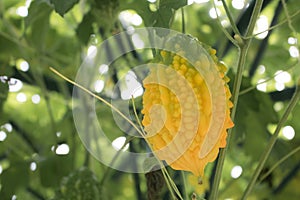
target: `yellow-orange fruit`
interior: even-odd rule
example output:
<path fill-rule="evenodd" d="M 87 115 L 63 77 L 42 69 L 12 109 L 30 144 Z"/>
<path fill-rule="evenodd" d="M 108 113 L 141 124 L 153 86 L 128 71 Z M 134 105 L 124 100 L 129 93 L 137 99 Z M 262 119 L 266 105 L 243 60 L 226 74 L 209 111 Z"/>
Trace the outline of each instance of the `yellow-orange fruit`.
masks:
<path fill-rule="evenodd" d="M 161 51 L 159 62 L 150 67 L 150 72 L 143 82 L 145 88 L 145 92 L 143 96 L 143 108 L 142 112 L 144 116 L 142 123 L 147 134 L 146 137 L 153 151 L 159 159 L 164 160 L 174 169 L 189 171 L 198 176 L 203 176 L 205 166 L 216 159 L 220 148 L 225 147 L 226 143 L 227 129 L 233 127 L 233 123 L 230 118 L 230 108 L 233 106 L 230 100 L 231 94 L 227 84 L 229 80 L 225 75 L 226 68 L 222 63 L 218 62 L 215 55 L 216 51 L 212 49 L 207 49 L 207 54 L 199 55 L 193 65 L 183 57 L 171 52 Z M 181 52 L 182 56 L 186 54 Z"/>

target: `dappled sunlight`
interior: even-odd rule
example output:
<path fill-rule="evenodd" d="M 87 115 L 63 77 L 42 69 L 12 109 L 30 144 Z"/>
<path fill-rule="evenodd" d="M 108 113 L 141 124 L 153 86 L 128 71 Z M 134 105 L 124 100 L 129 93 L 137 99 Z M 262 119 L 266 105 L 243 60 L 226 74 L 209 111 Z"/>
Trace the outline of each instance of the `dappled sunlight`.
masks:
<path fill-rule="evenodd" d="M 264 74 L 266 71 L 266 69 L 264 65 L 259 65 L 258 68 L 258 73 L 260 74 Z"/>
<path fill-rule="evenodd" d="M 245 1 L 243 0 L 232 0 L 232 3 L 231 1 L 233 8 L 234 8 L 239 10 L 244 8 L 245 6 Z"/>
<path fill-rule="evenodd" d="M 297 47 L 295 46 L 291 46 L 289 49 L 290 56 L 294 58 L 298 58 L 299 56 L 299 51 Z"/>
<path fill-rule="evenodd" d="M 144 48 L 144 42 L 143 41 L 138 34 L 137 35 L 136 33 L 131 36 L 132 37 L 132 41 L 135 47 L 140 49 Z"/>
<path fill-rule="evenodd" d="M 101 64 L 99 67 L 99 72 L 102 76 L 102 74 L 106 74 L 108 72 L 109 68 L 110 67 L 106 64 Z"/>
<path fill-rule="evenodd" d="M 35 162 L 31 162 L 30 165 L 30 170 L 32 171 L 36 171 L 37 167 L 37 163 Z"/>
<path fill-rule="evenodd" d="M 36 94 L 32 95 L 32 99 L 31 97 L 32 103 L 37 104 L 39 104 L 41 99 L 40 95 L 39 94 Z"/>
<path fill-rule="evenodd" d="M 219 15 L 220 16 L 221 13 L 220 9 L 216 8 L 215 10 L 215 8 L 211 8 L 209 11 L 209 15 L 212 19 L 216 19 Z"/>
<path fill-rule="evenodd" d="M 27 97 L 25 93 L 21 92 L 17 94 L 16 99 L 17 101 L 21 103 L 25 103 L 27 101 Z"/>
<path fill-rule="evenodd" d="M 297 38 L 291 37 L 289 37 L 288 40 L 288 44 L 293 45 L 297 44 Z"/>
<path fill-rule="evenodd" d="M 24 72 L 27 72 L 29 69 L 30 68 L 29 64 L 26 60 L 20 59 L 18 60 L 17 60 L 16 64 L 17 68 Z"/>
<path fill-rule="evenodd" d="M 97 47 L 94 45 L 92 45 L 88 48 L 87 53 L 87 58 L 91 59 L 95 58 L 95 57 L 97 54 Z"/>
<path fill-rule="evenodd" d="M 282 131 L 282 135 L 286 138 L 284 139 L 291 140 L 293 139 L 295 135 L 295 131 L 293 127 L 288 125 L 288 126 L 283 127 Z"/>
<path fill-rule="evenodd" d="M 281 111 L 284 107 L 284 103 L 280 101 L 276 102 L 275 102 L 273 106 L 274 110 L 277 112 Z"/>
<path fill-rule="evenodd" d="M 17 79 L 13 78 L 11 78 L 10 81 L 9 88 L 9 92 L 17 92 L 21 90 L 23 86 L 23 82 Z"/>
<path fill-rule="evenodd" d="M 264 92 L 268 91 L 267 90 L 267 83 L 265 79 L 262 79 L 258 80 L 258 82 L 256 86 L 257 90 Z"/>
<path fill-rule="evenodd" d="M 256 23 L 256 27 L 255 27 L 253 35 L 254 34 L 261 33 L 257 35 L 255 37 L 258 39 L 264 39 L 268 34 L 268 33 L 267 29 L 269 28 L 269 24 L 268 19 L 265 15 L 261 15 L 258 19 Z"/>
<path fill-rule="evenodd" d="M 94 91 L 98 93 L 102 92 L 102 91 L 104 88 L 105 84 L 103 80 L 96 80 L 94 84 Z"/>
<path fill-rule="evenodd" d="M 17 8 L 16 13 L 18 15 L 22 17 L 27 17 L 28 13 L 28 8 L 25 6 L 21 6 Z"/>
<path fill-rule="evenodd" d="M 126 146 L 122 149 L 122 148 L 124 145 L 126 141 L 126 137 L 122 136 L 120 137 L 119 137 L 112 141 L 112 145 L 114 149 L 118 151 L 120 150 L 124 151 L 128 150 L 129 146 L 129 143 L 125 145 Z"/>
<path fill-rule="evenodd" d="M 132 97 L 135 98 L 142 95 L 144 91 L 144 90 L 141 84 L 137 81 L 137 77 L 135 73 L 133 71 L 129 71 L 125 76 L 125 80 L 124 81 L 126 85 L 127 86 L 121 86 L 121 98 L 124 100 L 128 100 L 132 98 Z"/>
<path fill-rule="evenodd" d="M 59 145 L 55 148 L 55 153 L 58 155 L 65 155 L 69 154 L 70 148 L 69 150 L 69 145 L 64 143 Z"/>
<path fill-rule="evenodd" d="M 127 27 L 131 25 L 138 26 L 142 25 L 143 21 L 140 15 L 139 15 L 135 12 L 132 10 L 126 10 L 121 12 L 120 11 L 119 17 L 120 21 Z"/>
<path fill-rule="evenodd" d="M 13 128 L 11 124 L 10 123 L 6 123 L 0 127 L 2 128 L 0 129 L 4 129 L 8 132 L 12 132 Z"/>
<path fill-rule="evenodd" d="M 62 133 L 61 131 L 57 131 L 56 134 L 57 138 L 61 137 Z"/>
<path fill-rule="evenodd" d="M 0 131 L 0 141 L 2 142 L 7 138 L 7 134 L 3 131 Z"/>
<path fill-rule="evenodd" d="M 234 166 L 231 171 L 231 177 L 235 179 L 239 178 L 242 174 L 243 170 L 241 166 L 237 165 L 238 166 Z"/>
<path fill-rule="evenodd" d="M 283 91 L 285 88 L 285 84 L 280 82 L 276 82 L 275 85 L 275 89 L 278 91 Z"/>

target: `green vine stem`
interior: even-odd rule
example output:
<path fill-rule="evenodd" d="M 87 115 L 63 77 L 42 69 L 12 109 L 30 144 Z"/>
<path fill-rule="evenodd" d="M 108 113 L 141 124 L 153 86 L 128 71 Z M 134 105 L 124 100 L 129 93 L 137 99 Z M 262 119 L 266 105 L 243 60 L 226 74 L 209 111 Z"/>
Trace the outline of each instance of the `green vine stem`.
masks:
<path fill-rule="evenodd" d="M 63 75 L 59 72 L 53 68 L 51 67 L 49 67 L 50 70 L 57 75 L 66 81 L 79 88 L 88 94 L 92 96 L 102 102 L 106 105 L 113 109 L 115 111 L 124 119 L 140 134 L 143 135 L 143 132 L 127 117 L 115 107 L 109 103 L 109 102 L 102 98 L 103 97 L 98 96 L 81 85 L 75 82 Z"/>
<path fill-rule="evenodd" d="M 267 178 L 278 166 L 293 155 L 299 151 L 300 151 L 300 146 L 299 146 L 293 150 L 283 157 L 277 162 L 262 176 L 259 181 L 260 182 Z"/>
<path fill-rule="evenodd" d="M 166 182 L 168 188 L 172 197 L 172 199 L 177 200 L 177 198 L 175 194 L 175 192 L 180 199 L 180 200 L 184 200 L 183 199 L 176 185 L 173 181 L 163 163 L 159 160 L 155 154 L 154 155 L 159 163 L 161 167 L 161 171 L 163 175 Z M 133 95 L 132 98 L 132 103 L 134 114 L 139 125 L 142 133 L 144 134 L 142 135 L 145 139 L 145 140 L 150 148 L 151 148 L 151 146 L 148 142 L 146 138 L 146 133 L 143 128 L 142 124 L 138 116 L 138 115 L 135 104 Z"/>
<path fill-rule="evenodd" d="M 183 191 L 182 192 L 184 196 L 185 199 L 189 199 L 186 187 L 187 185 L 187 183 L 185 173 L 184 171 L 180 171 L 181 180 L 183 184 L 183 188 L 182 189 Z"/>
<path fill-rule="evenodd" d="M 223 32 L 227 38 L 229 40 L 236 46 L 238 47 L 237 41 L 235 40 L 227 30 L 228 29 L 226 29 L 222 26 L 221 21 L 219 17 L 219 15 L 217 15 L 217 23 L 220 28 Z M 217 13 L 217 9 L 216 5 L 214 1 L 212 1 L 212 3 L 214 7 L 216 13 Z"/>
<path fill-rule="evenodd" d="M 287 120 L 290 114 L 299 101 L 300 97 L 300 87 L 299 89 L 300 84 L 300 80 L 299 78 L 298 84 L 296 90 L 285 111 L 283 115 L 278 124 L 274 133 L 270 139 L 268 144 L 263 153 L 261 157 L 254 173 L 242 197 L 242 200 L 246 199 L 253 189 L 257 180 L 257 179 L 261 172 L 265 163 L 269 156 L 273 147 L 276 142 L 279 135 L 280 130 Z"/>
<path fill-rule="evenodd" d="M 235 34 L 235 40 L 236 40 L 238 44 L 239 54 L 237 70 L 237 74 L 234 81 L 234 85 L 232 95 L 232 101 L 234 105 L 234 106 L 231 113 L 231 117 L 234 122 L 237 106 L 242 78 L 243 73 L 246 60 L 247 52 L 252 40 L 252 38 L 246 39 L 240 35 Z M 216 170 L 213 182 L 211 193 L 209 199 L 212 200 L 216 200 L 218 196 L 218 192 L 224 164 L 226 153 L 229 145 L 232 132 L 233 129 L 228 130 L 227 143 L 226 147 L 220 150 L 219 158 L 217 164 Z M 245 36 L 246 38 L 252 35 L 257 19 L 260 13 L 263 2 L 263 0 L 257 0 L 255 3 L 254 10 L 247 28 Z M 236 25 L 231 25 L 232 27 Z"/>
<path fill-rule="evenodd" d="M 184 9 L 182 6 L 181 10 L 181 14 L 182 28 L 182 33 L 185 34 L 186 33 L 185 22 L 185 18 Z"/>
<path fill-rule="evenodd" d="M 235 34 L 241 35 L 237 27 L 233 18 L 229 9 L 225 0 L 222 0 L 222 3 L 225 10 L 227 16 L 230 22 L 232 29 Z"/>
<path fill-rule="evenodd" d="M 272 80 L 277 76 L 280 74 L 282 74 L 284 72 L 291 71 L 289 70 L 296 68 L 294 67 L 298 64 L 298 60 L 297 62 L 292 64 L 284 69 L 280 72 L 275 74 L 272 76 L 267 78 L 263 81 L 258 82 L 254 85 L 247 88 L 241 91 L 240 91 L 239 95 L 241 96 L 251 91 L 252 90 L 254 90 L 257 86 L 261 84 L 266 83 Z"/>

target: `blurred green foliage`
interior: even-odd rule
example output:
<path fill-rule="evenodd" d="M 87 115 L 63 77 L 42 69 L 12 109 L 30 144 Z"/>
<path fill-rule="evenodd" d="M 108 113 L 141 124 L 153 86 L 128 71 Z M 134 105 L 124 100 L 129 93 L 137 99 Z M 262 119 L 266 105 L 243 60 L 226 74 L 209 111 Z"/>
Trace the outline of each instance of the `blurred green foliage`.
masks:
<path fill-rule="evenodd" d="M 229 67 L 228 75 L 233 81 L 235 74 L 238 51 L 226 38 L 215 19 L 211 15 L 213 6 L 210 2 L 188 5 L 186 0 L 135 1 L 131 0 L 33 0 L 0 0 L 0 139 L 0 198 L 4 200 L 13 199 L 121 199 L 146 199 L 147 187 L 148 177 L 143 174 L 128 174 L 109 169 L 93 158 L 84 147 L 76 132 L 72 114 L 72 86 L 52 73 L 48 68 L 51 66 L 73 80 L 90 46 L 99 44 L 108 37 L 121 31 L 132 28 L 155 26 L 174 29 L 178 31 L 182 30 L 182 7 L 184 11 L 185 31 L 207 44 L 217 49 L 217 54 Z M 265 1 L 262 14 L 267 17 L 269 25 L 275 17 L 274 25 L 280 24 L 270 31 L 270 36 L 262 39 L 254 37 L 248 54 L 242 87 L 246 92 L 240 96 L 233 134 L 226 160 L 220 190 L 220 199 L 239 199 L 245 188 L 254 170 L 258 160 L 295 88 L 295 84 L 299 75 L 299 60 L 290 55 L 291 47 L 298 48 L 299 34 L 300 29 L 299 0 L 289 0 L 286 5 L 295 30 L 291 30 L 287 22 L 287 17 L 279 0 Z M 295 153 L 256 186 L 255 190 L 249 199 L 299 199 L 300 153 Z M 101 95 L 109 100 L 112 96 L 112 90 L 120 77 L 138 63 L 147 63 L 152 57 L 147 50 L 133 52 L 117 65 L 113 65 L 103 79 L 105 83 Z M 268 171 L 278 160 L 300 145 L 300 105 L 298 104 L 286 124 L 294 128 L 295 135 L 292 141 L 281 135 L 265 167 L 264 172 Z M 125 134 L 115 125 L 109 109 L 101 103 L 97 103 L 98 117 L 111 140 Z M 246 29 L 254 1 L 246 0 L 244 9 L 235 9 L 231 1 L 226 1 L 242 33 Z M 197 185 L 187 182 L 185 187 L 189 197 L 196 191 L 202 191 L 197 196 L 205 198 L 209 192 L 210 179 L 214 169 L 214 162 L 206 169 L 205 190 L 197 190 Z M 283 90 L 277 88 L 279 83 L 273 78 L 280 70 L 288 72 L 292 79 L 285 82 Z M 142 20 L 142 24 L 135 24 L 120 17 L 125 10 L 130 15 L 138 14 Z M 232 31 L 220 1 L 215 1 L 220 12 L 220 19 L 227 30 Z M 180 190 L 184 191 L 183 181 L 178 172 L 169 169 L 171 175 Z M 237 180 L 230 176 L 232 168 L 237 165 L 242 166 L 243 174 Z M 70 151 L 65 155 L 57 155 L 57 148 L 66 143 Z M 144 151 L 145 144 L 135 140 L 131 145 L 138 151 Z M 260 80 L 266 80 L 265 91 L 258 90 L 256 86 Z M 22 87 L 17 91 L 9 91 L 9 88 L 17 87 L 15 79 L 22 81 Z M 165 187 L 157 198 L 166 199 L 170 198 Z M 25 60 L 29 67 L 29 71 L 23 70 L 21 65 Z M 141 110 L 141 105 L 137 102 L 137 109 Z M 32 99 L 34 95 L 40 100 Z"/>

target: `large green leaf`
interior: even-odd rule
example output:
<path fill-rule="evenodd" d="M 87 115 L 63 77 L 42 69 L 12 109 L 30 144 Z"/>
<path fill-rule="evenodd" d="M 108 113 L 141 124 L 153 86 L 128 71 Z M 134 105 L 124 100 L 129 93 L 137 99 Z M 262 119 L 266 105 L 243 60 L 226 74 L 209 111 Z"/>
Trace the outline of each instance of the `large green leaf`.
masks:
<path fill-rule="evenodd" d="M 269 95 L 255 89 L 240 96 L 238 105 L 237 109 L 238 111 L 236 115 L 235 122 L 235 128 L 234 136 L 236 137 L 235 141 L 239 142 L 238 146 L 242 146 L 246 154 L 250 156 L 255 160 L 257 160 L 264 149 L 267 141 L 270 136 L 267 129 L 268 124 L 272 124 L 277 123 L 278 119 L 277 114 L 274 110 L 272 101 Z M 250 80 L 245 77 L 241 88 L 246 88 L 251 87 Z"/>
<path fill-rule="evenodd" d="M 39 164 L 40 180 L 44 187 L 56 187 L 60 182 L 61 178 L 67 175 L 72 170 L 73 166 L 72 156 L 68 155 L 51 155 L 42 160 Z"/>
<path fill-rule="evenodd" d="M 0 193 L 1 199 L 11 199 L 12 195 L 16 192 L 16 190 L 27 185 L 29 177 L 29 163 L 20 161 L 22 162 L 12 163 L 10 167 L 3 171 L 1 175 L 1 189 Z"/>
<path fill-rule="evenodd" d="M 93 28 L 92 25 L 94 21 L 94 18 L 90 11 L 83 17 L 83 18 L 81 22 L 78 26 L 76 32 L 79 39 L 83 44 L 87 44 L 88 40 L 89 42 L 90 37 L 93 32 Z"/>
<path fill-rule="evenodd" d="M 51 6 L 45 2 L 41 1 L 35 1 L 31 3 L 28 16 L 25 19 L 25 25 L 29 32 L 27 36 L 29 41 L 31 41 L 33 45 L 34 45 L 36 49 L 43 50 L 45 47 L 45 41 L 48 35 L 49 27 L 49 20 L 50 14 L 52 10 Z"/>
<path fill-rule="evenodd" d="M 176 10 L 187 5 L 187 0 L 161 0 L 160 3 L 160 7 L 167 8 L 171 8 Z"/>
<path fill-rule="evenodd" d="M 70 10 L 71 10 L 74 5 L 80 1 L 78 0 L 50 0 L 50 1 L 54 6 L 55 11 L 61 15 L 61 16 L 65 16 L 63 15 L 65 14 Z"/>

